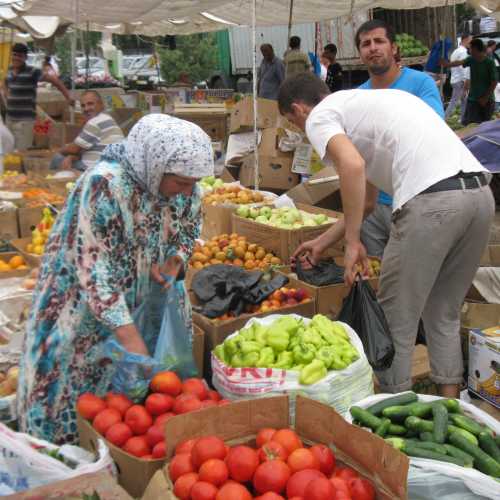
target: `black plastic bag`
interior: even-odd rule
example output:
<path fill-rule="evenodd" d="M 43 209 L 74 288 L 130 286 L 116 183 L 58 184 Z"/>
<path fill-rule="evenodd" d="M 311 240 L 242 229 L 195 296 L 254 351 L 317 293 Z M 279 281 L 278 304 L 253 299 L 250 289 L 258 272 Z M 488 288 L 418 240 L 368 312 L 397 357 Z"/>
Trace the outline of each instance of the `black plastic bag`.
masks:
<path fill-rule="evenodd" d="M 338 320 L 349 324 L 356 332 L 360 338 L 364 348 L 365 353 L 370 364 L 374 370 L 382 371 L 387 369 L 391 366 L 395 353 L 394 347 L 389 327 L 384 313 L 377 300 L 375 293 L 368 282 L 359 278 L 353 285 L 349 294 L 345 299 L 341 310 L 339 314 Z"/>
<path fill-rule="evenodd" d="M 324 286 L 342 283 L 344 282 L 344 268 L 336 264 L 334 260 L 330 259 L 326 259 L 319 261 L 319 263 L 310 269 L 303 269 L 299 258 L 296 261 L 295 268 L 298 279 L 314 286 Z"/>
<path fill-rule="evenodd" d="M 285 286 L 289 281 L 287 277 L 283 275 L 276 275 L 275 277 L 268 281 L 261 279 L 259 283 L 248 291 L 244 296 L 244 300 L 249 303 L 254 305 L 259 304 L 272 294 L 276 290 Z"/>

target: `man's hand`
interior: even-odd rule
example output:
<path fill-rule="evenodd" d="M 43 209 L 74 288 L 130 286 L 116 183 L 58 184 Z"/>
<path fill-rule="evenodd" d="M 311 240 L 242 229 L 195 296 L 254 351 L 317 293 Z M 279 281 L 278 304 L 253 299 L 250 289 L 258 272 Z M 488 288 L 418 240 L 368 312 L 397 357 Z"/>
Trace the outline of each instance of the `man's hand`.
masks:
<path fill-rule="evenodd" d="M 176 279 L 183 265 L 182 259 L 178 256 L 170 256 L 167 260 L 161 267 L 157 264 L 153 264 L 151 270 L 151 275 L 154 280 L 161 285 L 166 289 L 170 288 L 170 284 L 163 278 L 161 274 L 165 274 L 171 276 Z"/>
<path fill-rule="evenodd" d="M 302 264 L 303 262 L 307 268 L 310 264 L 317 265 L 319 262 L 324 249 L 318 239 L 314 239 L 301 244 L 294 253 L 291 259 L 293 265 L 296 259 L 300 259 Z"/>
<path fill-rule="evenodd" d="M 71 98 L 66 99 L 69 105 L 69 106 L 74 107 L 76 103 L 76 100 L 74 98 L 70 97 Z"/>
<path fill-rule="evenodd" d="M 363 272 L 362 274 L 368 274 L 369 270 L 369 264 L 366 250 L 363 244 L 359 240 L 351 243 L 347 242 L 345 249 L 344 264 L 345 268 L 344 275 L 344 282 L 350 287 L 354 283 L 356 276 L 356 265 L 361 264 Z"/>
<path fill-rule="evenodd" d="M 482 96 L 478 98 L 478 102 L 481 107 L 485 107 L 488 105 L 489 101 L 489 96 Z"/>
<path fill-rule="evenodd" d="M 72 168 L 73 162 L 71 156 L 65 156 L 61 164 L 61 169 L 67 170 L 71 170 Z"/>
<path fill-rule="evenodd" d="M 470 89 L 470 80 L 465 80 L 464 83 L 464 92 L 468 93 Z"/>

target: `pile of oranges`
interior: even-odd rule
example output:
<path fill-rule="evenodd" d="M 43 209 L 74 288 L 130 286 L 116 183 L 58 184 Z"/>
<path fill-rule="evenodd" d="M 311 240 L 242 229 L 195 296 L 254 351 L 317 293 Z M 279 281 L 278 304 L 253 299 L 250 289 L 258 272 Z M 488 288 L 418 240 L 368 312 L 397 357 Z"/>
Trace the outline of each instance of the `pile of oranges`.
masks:
<path fill-rule="evenodd" d="M 29 269 L 25 262 L 22 256 L 19 255 L 15 255 L 8 260 L 3 260 L 0 256 L 0 273 L 5 272 L 16 270 L 24 270 Z"/>
<path fill-rule="evenodd" d="M 278 266 L 282 264 L 280 259 L 260 245 L 248 242 L 246 236 L 241 236 L 236 233 L 224 234 L 215 237 L 203 244 L 196 244 L 194 248 L 193 255 L 190 261 L 190 265 L 195 269 L 201 269 L 209 265 L 224 264 L 239 266 L 249 270 L 267 270 L 273 266 Z"/>
<path fill-rule="evenodd" d="M 203 198 L 203 202 L 206 204 L 214 205 L 226 203 L 231 203 L 241 205 L 246 204 L 261 203 L 265 201 L 265 197 L 261 192 L 250 190 L 234 184 L 227 184 L 217 189 Z"/>

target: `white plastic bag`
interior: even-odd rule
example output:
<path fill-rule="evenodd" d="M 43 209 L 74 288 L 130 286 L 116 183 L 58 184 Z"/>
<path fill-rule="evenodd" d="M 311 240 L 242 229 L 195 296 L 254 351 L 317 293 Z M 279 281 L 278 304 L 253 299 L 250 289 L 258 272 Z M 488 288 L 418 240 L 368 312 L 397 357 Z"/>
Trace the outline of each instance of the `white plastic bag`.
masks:
<path fill-rule="evenodd" d="M 421 484 L 422 478 L 424 472 L 438 472 L 441 476 L 441 481 L 439 485 L 436 482 L 436 487 L 449 487 L 451 492 L 452 485 L 456 490 L 456 479 L 461 480 L 464 486 L 473 493 L 491 499 L 500 500 L 500 483 L 489 476 L 473 468 L 465 468 L 454 464 L 419 458 L 410 457 L 410 471 L 413 472 L 409 475 L 408 482 L 409 491 L 412 487 L 416 488 L 417 484 L 411 484 L 412 477 L 417 482 Z M 496 419 L 473 405 L 460 400 L 460 406 L 468 416 L 492 429 L 496 434 L 500 434 L 500 422 Z M 356 403 L 357 407 L 366 408 L 377 402 L 393 396 L 395 394 L 377 394 Z M 426 402 L 441 399 L 437 396 L 419 394 L 419 400 Z M 347 420 L 351 422 L 352 418 L 349 413 Z M 437 481 L 436 476 L 432 476 L 434 481 Z M 466 498 L 457 495 L 456 498 Z M 434 498 L 441 498 L 439 495 Z"/>
<path fill-rule="evenodd" d="M 0 490 L 3 495 L 19 492 L 58 481 L 69 479 L 83 474 L 100 472 L 106 470 L 116 475 L 115 468 L 108 449 L 103 440 L 99 440 L 98 459 L 94 463 L 92 454 L 76 446 L 66 445 L 59 447 L 45 441 L 34 438 L 26 434 L 15 432 L 0 423 Z M 72 468 L 60 461 L 36 450 L 44 447 L 48 451 L 57 450 L 62 455 L 77 463 L 76 467 Z"/>
<path fill-rule="evenodd" d="M 311 385 L 303 385 L 299 383 L 299 373 L 280 369 L 264 368 L 232 368 L 225 365 L 212 353 L 211 360 L 213 375 L 213 384 L 224 399 L 236 400 L 259 397 L 266 397 L 281 394 L 287 394 L 290 398 L 292 418 L 294 414 L 296 394 L 300 394 L 322 402 L 332 407 L 341 414 L 345 414 L 351 405 L 373 393 L 373 373 L 364 353 L 362 344 L 359 338 L 352 328 L 343 323 L 353 345 L 360 354 L 360 358 L 343 370 L 339 371 L 331 371 L 320 381 Z M 244 327 L 248 327 L 255 323 L 269 325 L 282 315 L 271 315 L 264 318 L 251 318 Z M 294 319 L 302 319 L 307 324 L 312 320 L 293 314 Z M 237 332 L 227 338 L 235 336 Z"/>

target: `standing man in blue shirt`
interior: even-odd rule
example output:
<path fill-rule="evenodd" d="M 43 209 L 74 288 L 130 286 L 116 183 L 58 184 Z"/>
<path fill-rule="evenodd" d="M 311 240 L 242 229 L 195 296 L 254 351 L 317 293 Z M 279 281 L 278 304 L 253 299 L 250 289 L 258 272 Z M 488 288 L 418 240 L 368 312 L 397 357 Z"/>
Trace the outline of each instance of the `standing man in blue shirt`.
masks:
<path fill-rule="evenodd" d="M 370 79 L 358 88 L 365 89 L 399 89 L 410 93 L 420 98 L 435 110 L 444 119 L 444 110 L 437 85 L 431 77 L 423 72 L 399 66 L 396 59 L 398 50 L 395 40 L 395 34 L 391 26 L 381 20 L 374 19 L 361 25 L 356 34 L 355 41 L 362 61 L 367 67 Z M 369 255 L 381 258 L 390 236 L 392 209 L 392 197 L 380 191 L 376 207 L 372 213 L 363 223 L 361 233 L 361 239 Z"/>

